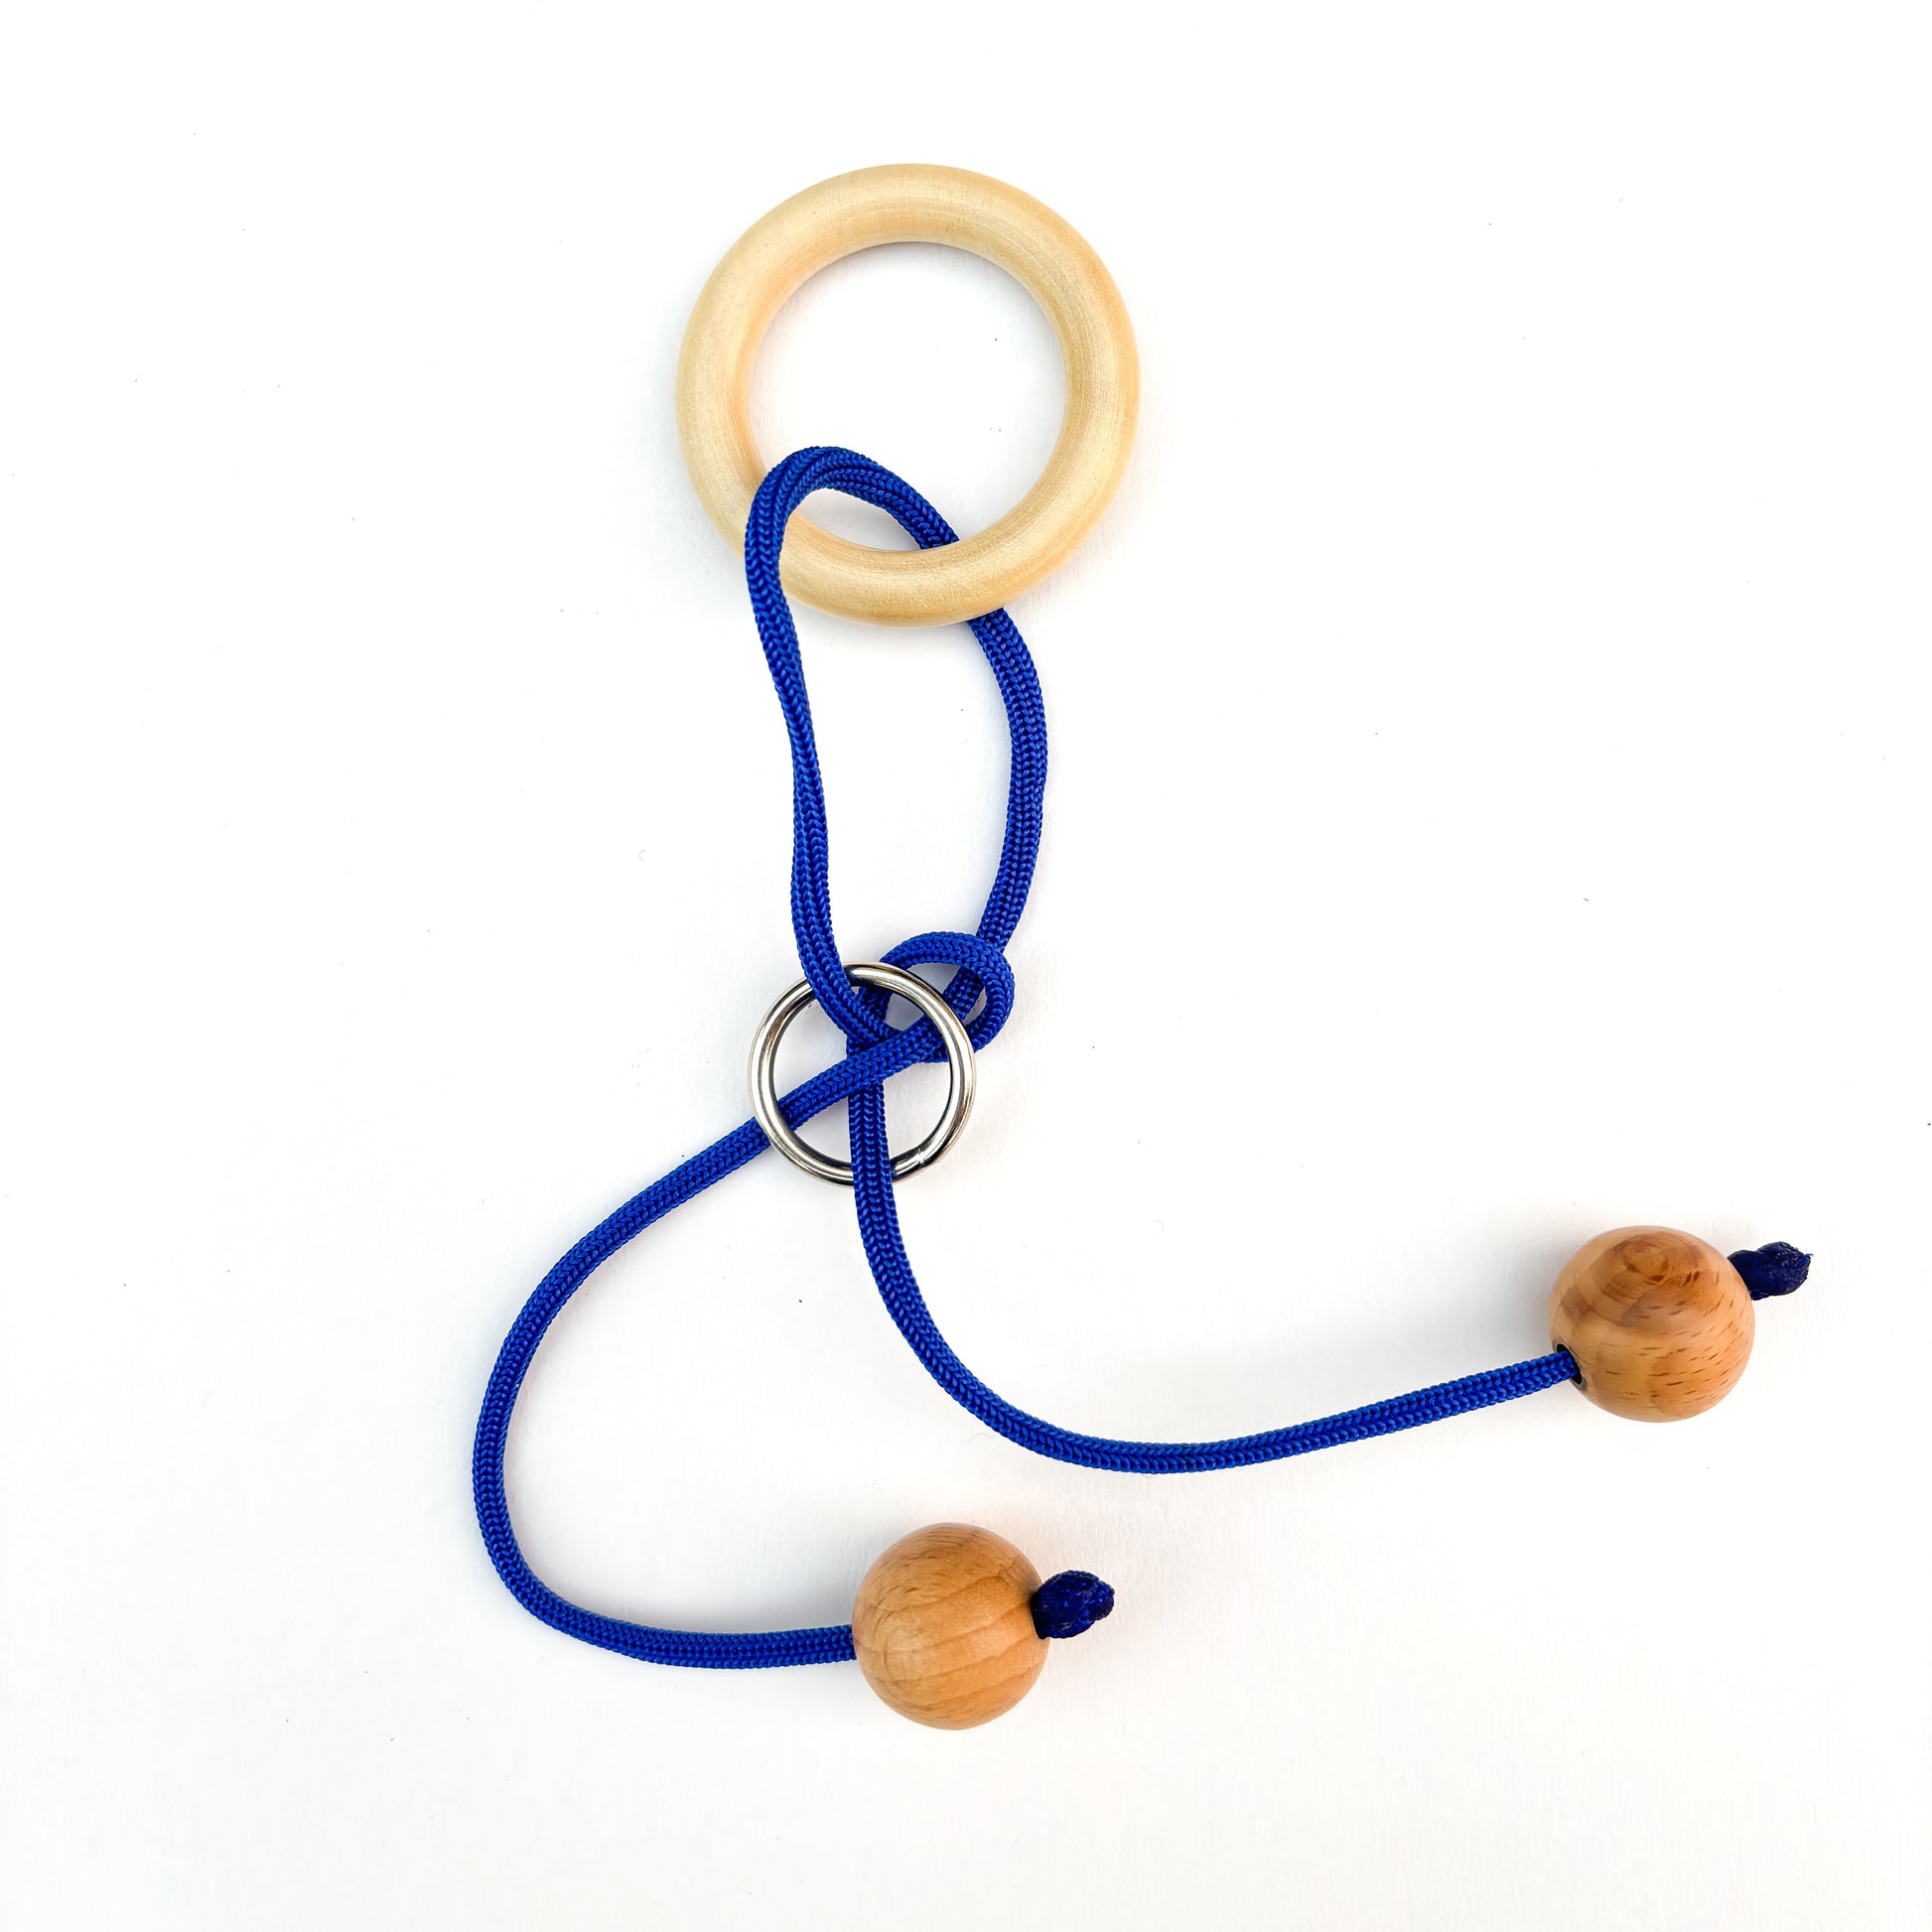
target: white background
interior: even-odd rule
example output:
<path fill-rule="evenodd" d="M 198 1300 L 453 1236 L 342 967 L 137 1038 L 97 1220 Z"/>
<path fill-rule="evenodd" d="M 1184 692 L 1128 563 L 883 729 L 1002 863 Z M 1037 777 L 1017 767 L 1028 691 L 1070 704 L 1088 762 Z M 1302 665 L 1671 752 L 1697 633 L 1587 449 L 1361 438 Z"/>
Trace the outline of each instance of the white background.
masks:
<path fill-rule="evenodd" d="M 18 1932 L 327 1927 L 1922 1927 L 1932 1911 L 1932 1595 L 1924 1497 L 1932 1054 L 1927 1029 L 1928 62 L 1914 7 L 1087 10 L 202 5 L 22 10 L 4 73 L 5 1271 L 1 1918 Z M 743 1053 L 790 959 L 787 761 L 735 560 L 684 481 L 669 401 L 681 325 L 714 260 L 770 204 L 844 168 L 920 158 L 1022 184 L 1086 233 L 1121 284 L 1144 355 L 1145 420 L 1127 484 L 1097 537 L 1016 613 L 1041 664 L 1055 759 L 1037 893 L 1011 952 L 1022 994 L 960 1150 L 903 1193 L 908 1242 L 942 1325 L 997 1389 L 1078 1429 L 1190 1437 L 1280 1424 L 1542 1352 L 1547 1283 L 1580 1239 L 1633 1219 L 1817 1250 L 1813 1284 L 1760 1313 L 1757 1358 L 1719 1411 L 1667 1429 L 1615 1422 L 1566 1389 L 1422 1432 L 1237 1475 L 1131 1480 L 1035 1460 L 975 1425 L 923 1376 L 877 1304 L 845 1198 L 767 1158 L 622 1254 L 559 1322 L 518 1413 L 510 1489 L 531 1560 L 563 1591 L 606 1611 L 717 1629 L 839 1620 L 871 1556 L 919 1522 L 961 1516 L 1117 1584 L 1121 1606 L 999 1725 L 949 1736 L 891 1718 L 850 1667 L 730 1676 L 649 1669 L 567 1641 L 523 1614 L 488 1569 L 468 1498 L 474 1411 L 501 1332 L 554 1256 L 625 1195 L 744 1117 Z M 845 441 L 898 468 L 969 532 L 1019 497 L 1051 443 L 1061 384 L 1050 337 L 1018 289 L 975 260 L 900 247 L 828 272 L 781 317 L 759 377 L 762 448 Z M 876 632 L 804 615 L 848 954 L 974 918 L 991 874 L 1006 765 L 992 684 L 966 633 Z M 927 1072 L 893 1093 L 900 1136 L 937 1103 Z M 787 1070 L 833 1052 L 815 1019 Z"/>

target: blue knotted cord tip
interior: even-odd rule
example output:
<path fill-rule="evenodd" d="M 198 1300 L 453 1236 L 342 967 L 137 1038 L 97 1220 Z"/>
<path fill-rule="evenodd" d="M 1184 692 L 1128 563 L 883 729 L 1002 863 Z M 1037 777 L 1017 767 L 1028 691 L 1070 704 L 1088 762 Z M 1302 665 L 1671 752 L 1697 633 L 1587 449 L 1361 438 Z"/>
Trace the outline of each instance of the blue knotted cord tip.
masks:
<path fill-rule="evenodd" d="M 1738 1251 L 1727 1258 L 1741 1278 L 1754 1301 L 1791 1294 L 1807 1280 L 1812 1257 L 1780 1240 L 1753 1250 Z"/>
<path fill-rule="evenodd" d="M 1089 1572 L 1069 1571 L 1056 1574 L 1041 1585 L 1032 1597 L 1032 1614 L 1036 1633 L 1043 1638 L 1069 1638 L 1080 1634 L 1113 1611 L 1116 1596 L 1111 1586 Z"/>

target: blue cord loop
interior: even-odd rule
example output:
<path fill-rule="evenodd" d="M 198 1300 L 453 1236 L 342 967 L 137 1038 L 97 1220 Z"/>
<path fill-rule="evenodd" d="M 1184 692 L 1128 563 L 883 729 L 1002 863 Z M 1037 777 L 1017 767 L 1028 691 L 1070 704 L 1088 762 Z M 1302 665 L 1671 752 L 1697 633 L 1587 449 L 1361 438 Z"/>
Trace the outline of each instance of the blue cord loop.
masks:
<path fill-rule="evenodd" d="M 745 539 L 746 574 L 753 612 L 788 733 L 794 775 L 792 918 L 800 965 L 821 1007 L 854 1046 L 877 1044 L 888 1036 L 883 994 L 854 989 L 845 974 L 830 920 L 829 827 L 796 627 L 780 583 L 779 558 L 787 522 L 808 496 L 821 489 L 835 489 L 889 511 L 923 549 L 957 542 L 956 534 L 928 502 L 894 474 L 850 451 L 823 447 L 800 450 L 770 471 L 754 499 Z M 886 954 L 889 965 L 952 963 L 961 968 L 945 991 L 948 1001 L 963 1018 L 984 989 L 990 1004 L 972 1035 L 976 1049 L 996 1034 L 1012 1004 L 1012 979 L 1003 957 L 1029 894 L 1040 836 L 1046 764 L 1045 721 L 1036 675 L 1024 639 L 1003 610 L 971 621 L 1005 704 L 1012 748 L 1006 832 L 996 877 L 976 931 L 965 951 L 941 949 L 965 935 L 924 935 L 906 945 L 934 947 L 919 957 Z M 944 1057 L 935 1030 L 923 1020 L 914 1028 L 929 1060 Z M 1005 1005 L 995 1008 L 989 977 L 1004 981 Z"/>
<path fill-rule="evenodd" d="M 957 540 L 938 512 L 899 479 L 850 450 L 810 447 L 776 465 L 757 493 L 746 532 L 746 573 L 754 613 L 788 734 L 794 776 L 791 910 L 800 963 L 822 1007 L 846 1035 L 848 1056 L 781 1098 L 781 1111 L 793 1127 L 847 1099 L 857 1207 L 863 1245 L 888 1311 L 921 1362 L 946 1393 L 990 1428 L 1035 1452 L 1082 1466 L 1154 1474 L 1196 1472 L 1274 1460 L 1420 1426 L 1567 1382 L 1577 1367 L 1565 1349 L 1322 1419 L 1242 1437 L 1195 1443 L 1139 1442 L 1073 1434 L 1005 1402 L 958 1359 L 932 1319 L 906 1254 L 897 1220 L 884 1117 L 884 1082 L 912 1064 L 944 1058 L 929 1022 L 893 1032 L 882 995 L 848 982 L 830 918 L 829 827 L 796 629 L 779 581 L 779 556 L 788 519 L 814 490 L 833 488 L 888 510 L 923 549 Z M 580 1639 L 647 1662 L 734 1670 L 849 1660 L 854 1653 L 850 1625 L 746 1633 L 685 1632 L 609 1617 L 570 1603 L 537 1579 L 518 1547 L 507 1505 L 502 1461 L 517 1393 L 550 1323 L 597 1268 L 655 1221 L 766 1151 L 758 1125 L 748 1121 L 620 1207 L 563 1256 L 530 1296 L 500 1347 L 482 1406 L 472 1462 L 476 1505 L 484 1545 L 505 1586 L 534 1616 Z M 1014 977 L 1003 955 L 1028 897 L 1040 836 L 1047 750 L 1043 706 L 1028 647 L 1004 610 L 970 622 L 1003 696 L 1011 741 L 1006 831 L 995 879 L 975 932 L 920 933 L 885 954 L 887 964 L 955 967 L 944 994 L 979 1049 L 995 1037 L 1013 1009 Z M 1043 1584 L 1034 1599 L 1035 1626 L 1047 1636 L 1075 1635 L 1112 1610 L 1112 1588 L 1086 1572 L 1065 1572 Z"/>

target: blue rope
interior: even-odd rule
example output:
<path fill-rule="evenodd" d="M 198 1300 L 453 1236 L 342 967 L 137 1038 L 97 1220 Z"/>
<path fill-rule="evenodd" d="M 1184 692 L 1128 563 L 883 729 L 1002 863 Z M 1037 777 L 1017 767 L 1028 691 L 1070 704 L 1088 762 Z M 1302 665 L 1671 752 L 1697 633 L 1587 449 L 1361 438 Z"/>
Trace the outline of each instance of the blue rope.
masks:
<path fill-rule="evenodd" d="M 896 1210 L 884 1114 L 884 1081 L 914 1063 L 944 1058 L 937 1033 L 924 1019 L 897 1033 L 886 1025 L 886 998 L 847 980 L 831 922 L 828 824 L 798 638 L 779 581 L 779 556 L 788 519 L 814 490 L 833 488 L 890 511 L 923 549 L 958 540 L 933 507 L 892 473 L 845 449 L 810 448 L 774 467 L 755 498 L 745 540 L 750 597 L 789 738 L 794 775 L 793 928 L 802 968 L 821 1006 L 847 1035 L 847 1057 L 782 1098 L 781 1111 L 793 1127 L 846 1099 L 862 1244 L 887 1307 L 919 1360 L 952 1399 L 1000 1434 L 1037 1453 L 1089 1467 L 1158 1474 L 1205 1471 L 1273 1460 L 1420 1426 L 1572 1380 L 1577 1367 L 1565 1349 L 1337 1415 L 1259 1434 L 1199 1443 L 1138 1442 L 1072 1434 L 1009 1404 L 965 1368 L 933 1321 L 905 1252 Z M 516 1541 L 504 1491 L 503 1455 L 515 1400 L 539 1344 L 564 1305 L 601 1264 L 658 1219 L 765 1151 L 766 1139 L 749 1121 L 625 1203 L 563 1256 L 529 1298 L 501 1346 L 483 1402 L 472 1463 L 476 1505 L 484 1544 L 506 1587 L 533 1615 L 575 1637 L 645 1661 L 724 1670 L 840 1661 L 853 1657 L 850 1625 L 752 1633 L 701 1633 L 655 1627 L 590 1612 L 560 1596 L 533 1574 Z M 996 1036 L 1013 1009 L 1014 979 L 1003 953 L 1025 905 L 1038 847 L 1047 753 L 1043 709 L 1031 654 L 1007 613 L 998 610 L 970 623 L 1002 692 L 1012 744 L 1006 833 L 994 882 L 975 933 L 921 933 L 884 955 L 891 965 L 954 965 L 944 997 L 964 1021 L 977 1050 Z M 1112 1609 L 1112 1589 L 1085 1572 L 1067 1572 L 1043 1585 L 1033 1607 L 1041 1634 L 1073 1634 Z"/>

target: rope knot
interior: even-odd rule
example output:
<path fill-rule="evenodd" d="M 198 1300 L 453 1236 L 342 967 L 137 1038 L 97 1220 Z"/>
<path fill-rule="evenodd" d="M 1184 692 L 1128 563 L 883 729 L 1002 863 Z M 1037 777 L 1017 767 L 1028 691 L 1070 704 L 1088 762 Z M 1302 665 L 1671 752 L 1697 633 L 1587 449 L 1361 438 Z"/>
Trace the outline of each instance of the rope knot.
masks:
<path fill-rule="evenodd" d="M 1112 1612 L 1116 1598 L 1112 1587 L 1093 1574 L 1081 1571 L 1066 1571 L 1049 1578 L 1032 1596 L 1032 1612 L 1035 1632 L 1042 1638 L 1069 1638 L 1079 1635 Z"/>
<path fill-rule="evenodd" d="M 1726 1257 L 1744 1283 L 1752 1301 L 1791 1294 L 1807 1280 L 1812 1257 L 1786 1242 L 1777 1241 L 1752 1250 L 1739 1251 Z"/>

